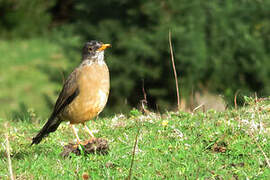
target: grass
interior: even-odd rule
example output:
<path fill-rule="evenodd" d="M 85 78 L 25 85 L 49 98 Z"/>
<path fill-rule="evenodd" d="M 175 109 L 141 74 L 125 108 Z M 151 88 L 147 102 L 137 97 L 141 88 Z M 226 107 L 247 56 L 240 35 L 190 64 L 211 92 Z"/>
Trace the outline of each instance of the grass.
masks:
<path fill-rule="evenodd" d="M 45 38 L 32 38 L 34 39 L 22 40 L 14 40 L 10 41 L 4 40 L 0 40 L 0 84 L 1 93 L 0 94 L 0 117 L 5 118 L 11 116 L 15 112 L 19 113 L 25 109 L 31 108 L 35 108 L 41 116 L 46 117 L 49 113 L 48 103 L 53 102 L 56 98 L 56 91 L 61 91 L 61 84 L 62 76 L 61 72 L 67 69 L 69 60 L 61 44 Z M 78 63 L 79 61 L 79 55 L 78 57 Z"/>
<path fill-rule="evenodd" d="M 268 179 L 270 175 L 270 170 L 267 164 L 267 160 L 270 155 L 270 139 L 269 135 L 270 105 L 269 101 L 258 101 L 249 98 L 246 106 L 242 108 L 229 110 L 222 112 L 213 111 L 192 113 L 180 112 L 169 112 L 161 115 L 152 113 L 145 115 L 136 110 L 131 111 L 129 116 L 120 115 L 96 120 L 94 124 L 89 122 L 90 129 L 99 130 L 94 135 L 105 138 L 109 141 L 110 150 L 107 155 L 92 154 L 84 156 L 77 156 L 73 155 L 69 158 L 63 158 L 59 155 L 63 149 L 63 145 L 75 140 L 67 124 L 63 123 L 57 131 L 53 133 L 38 145 L 30 147 L 31 138 L 36 134 L 43 124 L 34 112 L 29 113 L 26 119 L 18 121 L 11 121 L 7 123 L 5 119 L 0 120 L 1 125 L 6 124 L 7 128 L 0 128 L 1 139 L 0 160 L 0 178 L 7 179 L 9 175 L 5 146 L 6 142 L 3 134 L 8 133 L 9 141 L 11 148 L 11 158 L 14 174 L 17 179 L 81 179 L 83 174 L 87 174 L 93 179 L 123 179 L 128 177 L 135 138 L 139 127 L 138 143 L 136 147 L 132 175 L 132 179 Z M 80 131 L 81 139 L 88 137 Z"/>

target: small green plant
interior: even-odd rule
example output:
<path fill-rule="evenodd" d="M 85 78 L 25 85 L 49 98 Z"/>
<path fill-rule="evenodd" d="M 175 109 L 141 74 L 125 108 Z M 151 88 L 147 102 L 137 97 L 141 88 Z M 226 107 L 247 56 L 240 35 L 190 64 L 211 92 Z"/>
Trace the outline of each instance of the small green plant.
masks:
<path fill-rule="evenodd" d="M 245 103 L 249 105 L 256 103 L 255 102 L 254 98 L 246 96 L 244 96 L 244 103 Z"/>
<path fill-rule="evenodd" d="M 132 109 L 129 114 L 130 114 L 131 117 L 136 117 L 142 115 L 142 114 L 139 110 L 135 109 Z"/>

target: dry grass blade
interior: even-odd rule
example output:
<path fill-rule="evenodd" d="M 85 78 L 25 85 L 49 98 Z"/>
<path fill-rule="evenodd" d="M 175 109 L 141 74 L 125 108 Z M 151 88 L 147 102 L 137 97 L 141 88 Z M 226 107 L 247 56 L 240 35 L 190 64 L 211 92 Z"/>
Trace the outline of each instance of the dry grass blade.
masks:
<path fill-rule="evenodd" d="M 177 101 L 178 109 L 179 111 L 181 107 L 180 106 L 180 99 L 179 92 L 178 81 L 177 74 L 174 61 L 174 56 L 172 47 L 171 36 L 171 31 L 169 31 L 169 39 L 170 51 L 172 64 L 174 73 L 176 87 L 177 97 Z"/>
<path fill-rule="evenodd" d="M 194 113 L 194 112 L 203 106 L 204 106 L 204 103 L 201 104 L 195 108 L 194 108 L 192 112 Z"/>
<path fill-rule="evenodd" d="M 132 157 L 130 168 L 128 178 L 127 176 L 127 180 L 130 180 L 132 175 L 132 172 L 134 161 L 136 148 L 138 140 L 138 137 L 140 129 L 139 127 L 136 135 L 134 144 L 133 148 Z"/>
<path fill-rule="evenodd" d="M 145 99 L 141 100 L 141 107 L 142 111 L 146 114 L 150 114 L 150 112 L 151 111 L 147 110 L 147 105 L 148 101 L 147 103 L 147 97 L 144 86 L 144 81 L 143 79 L 142 90 L 144 98 Z"/>
<path fill-rule="evenodd" d="M 144 100 L 147 104 L 147 97 L 144 86 L 144 81 L 143 79 L 142 90 L 144 97 L 143 101 Z"/>
<path fill-rule="evenodd" d="M 8 166 L 10 175 L 10 179 L 13 180 L 14 180 L 14 176 L 13 173 L 11 160 L 10 155 L 10 147 L 8 137 L 8 133 L 6 133 L 5 137 L 6 135 L 6 150 L 8 161 Z"/>
<path fill-rule="evenodd" d="M 241 90 L 237 90 L 234 96 L 234 105 L 236 110 L 238 108 L 237 103 L 237 98 L 238 94 L 240 91 Z"/>

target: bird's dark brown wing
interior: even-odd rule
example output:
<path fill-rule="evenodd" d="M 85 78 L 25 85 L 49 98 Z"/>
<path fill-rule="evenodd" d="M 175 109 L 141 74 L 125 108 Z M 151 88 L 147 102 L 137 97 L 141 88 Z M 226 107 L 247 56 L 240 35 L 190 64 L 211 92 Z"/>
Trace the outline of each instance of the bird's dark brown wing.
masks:
<path fill-rule="evenodd" d="M 72 102 L 79 93 L 78 85 L 77 83 L 77 79 L 80 73 L 78 69 L 76 68 L 70 75 L 65 82 L 65 83 L 61 92 L 58 98 L 54 107 L 54 111 L 53 111 L 52 115 L 57 116 L 66 106 Z"/>
<path fill-rule="evenodd" d="M 54 109 L 50 117 L 46 123 L 40 131 L 32 140 L 32 144 L 38 144 L 42 139 L 43 138 L 47 136 L 50 132 L 54 132 L 58 127 L 62 121 L 61 119 L 57 117 L 62 110 L 68 105 L 78 96 L 79 92 L 77 81 L 80 71 L 76 68 L 70 75 L 67 79 L 59 96 L 54 107 Z"/>

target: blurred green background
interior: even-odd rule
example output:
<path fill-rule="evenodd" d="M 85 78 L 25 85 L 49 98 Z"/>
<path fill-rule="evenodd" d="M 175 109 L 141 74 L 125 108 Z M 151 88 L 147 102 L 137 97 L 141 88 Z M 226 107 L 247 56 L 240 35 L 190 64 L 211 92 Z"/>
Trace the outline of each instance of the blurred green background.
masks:
<path fill-rule="evenodd" d="M 143 0 L 134 1 L 122 0 L 104 0 L 100 1 L 82 0 L 0 0 L 0 117 L 11 116 L 15 118 L 19 118 L 33 109 L 42 117 L 48 117 L 65 78 L 80 61 L 81 48 L 84 42 L 94 39 L 113 44 L 113 48 L 106 51 L 106 58 L 111 74 L 111 92 L 105 114 L 124 112 L 133 107 L 137 107 L 143 97 L 142 89 L 143 83 L 146 92 L 149 107 L 159 111 L 171 110 L 176 108 L 176 94 L 173 73 L 170 58 L 168 38 L 168 33 L 171 29 L 173 47 L 178 75 L 182 102 L 187 107 L 193 106 L 194 97 L 197 92 L 205 92 L 215 95 L 222 95 L 228 105 L 232 104 L 235 93 L 239 91 L 238 103 L 241 104 L 241 97 L 254 94 L 256 92 L 258 96 L 269 96 L 270 88 L 270 0 L 164 0 L 159 1 Z"/>

